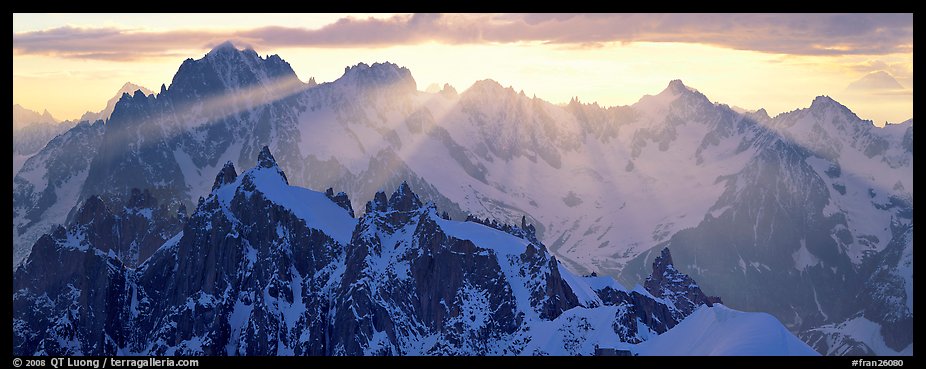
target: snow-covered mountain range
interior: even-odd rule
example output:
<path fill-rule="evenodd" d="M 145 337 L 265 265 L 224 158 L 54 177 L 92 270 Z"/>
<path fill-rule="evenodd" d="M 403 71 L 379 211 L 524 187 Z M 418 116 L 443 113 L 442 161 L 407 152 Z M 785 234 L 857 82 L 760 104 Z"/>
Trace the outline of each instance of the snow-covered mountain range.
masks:
<path fill-rule="evenodd" d="M 141 201 L 129 212 L 117 216 L 96 196 L 84 202 L 70 228 L 59 227 L 41 238 L 14 275 L 14 351 L 20 355 L 372 355 L 591 355 L 597 347 L 619 348 L 636 354 L 817 355 L 768 314 L 738 312 L 725 307 L 717 297 L 707 297 L 692 279 L 674 268 L 669 250 L 664 248 L 644 286 L 628 291 L 609 277 L 577 277 L 561 266 L 536 238 L 532 227 L 450 220 L 431 203 L 423 204 L 405 182 L 389 197 L 379 191 L 358 220 L 345 194 L 320 193 L 291 185 L 267 147 L 262 148 L 256 167 L 238 175 L 230 161 L 221 169 L 208 196 L 202 199 L 188 219 L 182 212 L 172 218 L 185 225 L 136 268 L 128 266 L 116 240 L 130 234 L 149 234 L 164 223 L 152 222 L 145 232 L 123 226 L 128 213 L 152 213 L 157 200 Z M 700 334 L 711 334 L 712 342 L 690 340 Z M 150 198 L 135 191 L 132 198 Z"/>
<path fill-rule="evenodd" d="M 13 177 L 17 174 L 29 158 L 37 153 L 53 138 L 75 126 L 79 122 L 86 121 L 92 123 L 98 120 L 108 120 L 116 104 L 125 93 L 132 94 L 136 91 L 141 91 L 146 94 L 151 94 L 152 91 L 129 82 L 123 85 L 107 103 L 106 107 L 101 112 L 86 112 L 78 121 L 58 121 L 46 109 L 42 114 L 25 108 L 17 104 L 13 104 Z"/>
<path fill-rule="evenodd" d="M 183 209 L 199 209 L 197 198 L 211 192 L 216 175 L 229 160 L 244 168 L 254 166 L 261 147 L 269 145 L 289 183 L 308 188 L 338 188 L 346 193 L 341 202 L 366 217 L 363 200 L 407 182 L 408 188 L 458 221 L 470 214 L 510 224 L 533 224 L 538 243 L 545 244 L 561 266 L 577 275 L 595 273 L 616 276 L 625 286 L 643 282 L 661 249 L 671 247 L 678 270 L 694 277 L 709 294 L 722 296 L 727 307 L 770 313 L 822 353 L 912 354 L 912 120 L 879 128 L 828 97 L 818 97 L 809 107 L 770 117 L 764 111 L 738 112 L 677 81 L 631 106 L 606 107 L 574 101 L 558 106 L 485 80 L 459 93 L 450 85 L 437 92 L 420 92 L 409 70 L 389 63 L 361 64 L 346 68 L 343 77 L 325 84 L 302 83 L 287 63 L 275 55 L 266 57 L 225 43 L 199 59 L 184 60 L 172 82 L 155 94 L 123 94 L 107 122 L 81 123 L 56 137 L 26 162 L 13 180 L 13 267 L 26 259 L 37 240 L 60 224 L 75 223 L 81 205 L 95 196 L 116 213 L 129 212 L 133 188 L 158 200 L 163 220 Z M 123 240 L 115 252 L 129 269 L 157 253 L 152 245 L 170 233 L 170 226 L 157 227 L 145 247 Z"/>
<path fill-rule="evenodd" d="M 18 104 L 13 104 L 12 126 L 13 134 L 13 177 L 24 164 L 27 159 L 39 151 L 54 137 L 72 127 L 72 125 L 65 123 L 60 123 L 46 110 L 41 113 L 25 108 Z"/>
<path fill-rule="evenodd" d="M 142 86 L 140 86 L 130 82 L 126 82 L 116 93 L 112 98 L 107 101 L 104 109 L 98 112 L 94 112 L 88 111 L 81 116 L 77 121 L 83 121 L 94 122 L 98 120 L 108 120 L 111 116 L 115 108 L 116 103 L 120 100 L 123 94 L 128 94 L 133 95 L 137 90 L 147 95 L 153 94 L 154 92 Z"/>

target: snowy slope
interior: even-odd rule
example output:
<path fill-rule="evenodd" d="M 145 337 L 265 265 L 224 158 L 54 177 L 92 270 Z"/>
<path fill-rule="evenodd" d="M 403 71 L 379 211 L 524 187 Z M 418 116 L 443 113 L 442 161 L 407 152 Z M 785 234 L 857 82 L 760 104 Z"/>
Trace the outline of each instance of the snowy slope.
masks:
<path fill-rule="evenodd" d="M 694 226 L 716 200 L 724 186 L 714 179 L 737 171 L 750 155 L 739 151 L 736 141 L 700 149 L 701 140 L 722 117 L 701 112 L 712 103 L 684 87 L 670 87 L 658 95 L 645 98 L 631 108 L 635 113 L 632 120 L 620 122 L 616 137 L 603 141 L 584 132 L 582 123 L 561 107 L 520 95 L 491 81 L 481 81 L 456 98 L 425 94 L 419 97 L 434 125 L 448 132 L 449 138 L 466 150 L 460 155 L 449 151 L 445 143 L 408 133 L 399 125 L 396 131 L 403 144 L 400 154 L 413 170 L 434 185 L 446 196 L 474 214 L 513 221 L 526 213 L 541 223 L 544 241 L 574 270 L 618 271 L 625 260 L 653 246 L 677 230 Z M 464 165 L 441 165 L 460 161 L 461 156 L 481 170 L 466 171 Z M 672 117 L 691 115 L 688 110 L 700 112 L 684 121 Z M 667 162 L 682 163 L 676 166 L 660 165 Z M 428 156 L 414 155 L 420 151 L 429 152 Z M 672 105 L 678 100 L 683 100 L 677 108 Z M 473 172 L 485 174 L 474 178 Z M 489 147 L 482 154 L 480 147 Z"/>
<path fill-rule="evenodd" d="M 13 178 L 13 240 L 36 240 L 43 234 L 49 231 L 57 224 L 64 224 L 68 215 L 80 202 L 80 187 L 87 178 L 90 161 L 98 148 L 103 129 L 101 124 L 91 125 L 85 122 L 78 125 L 53 139 L 40 151 L 26 160 L 22 168 Z M 31 247 L 19 247 L 14 241 L 13 260 L 14 266 L 27 256 Z"/>
<path fill-rule="evenodd" d="M 734 310 L 721 305 L 711 307 L 703 306 L 697 310 L 671 330 L 638 345 L 635 351 L 642 355 L 678 356 L 818 356 L 819 354 L 794 336 L 774 317 L 763 313 L 747 313 Z"/>

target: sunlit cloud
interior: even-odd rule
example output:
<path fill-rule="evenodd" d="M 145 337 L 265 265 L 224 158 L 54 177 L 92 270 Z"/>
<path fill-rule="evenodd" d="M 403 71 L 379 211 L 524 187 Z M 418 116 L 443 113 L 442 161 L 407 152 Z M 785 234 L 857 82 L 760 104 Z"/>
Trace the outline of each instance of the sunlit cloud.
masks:
<path fill-rule="evenodd" d="M 380 47 L 436 42 L 448 44 L 470 44 L 536 42 L 574 47 L 601 47 L 609 43 L 658 42 L 700 43 L 735 49 L 781 54 L 806 55 L 878 55 L 913 52 L 912 14 L 547 14 L 414 14 L 380 18 L 345 17 L 317 29 L 294 27 L 269 26 L 238 30 L 170 30 L 148 31 L 110 27 L 86 28 L 68 26 L 13 34 L 13 47 L 15 53 L 50 55 L 73 58 L 120 60 L 173 55 L 178 51 L 209 47 L 225 40 L 265 48 L 296 47 Z"/>

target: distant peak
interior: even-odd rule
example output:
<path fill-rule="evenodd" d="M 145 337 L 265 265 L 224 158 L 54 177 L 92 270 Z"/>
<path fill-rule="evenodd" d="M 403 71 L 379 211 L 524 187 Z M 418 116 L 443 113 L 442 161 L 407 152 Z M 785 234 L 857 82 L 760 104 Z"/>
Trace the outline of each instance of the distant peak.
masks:
<path fill-rule="evenodd" d="M 455 98 L 459 96 L 458 92 L 457 91 L 452 85 L 446 83 L 442 86 L 444 87 L 438 91 L 438 94 L 446 98 Z"/>
<path fill-rule="evenodd" d="M 235 52 L 239 51 L 235 45 L 229 40 L 227 40 L 217 45 L 211 49 L 207 55 L 213 55 L 230 52 L 234 51 Z"/>
<path fill-rule="evenodd" d="M 205 59 L 210 60 L 244 57 L 251 59 L 260 59 L 260 57 L 252 47 L 245 47 L 241 49 L 237 48 L 231 41 L 226 41 L 212 48 L 205 56 Z M 269 57 L 268 56 L 267 61 L 275 58 Z M 279 59 L 277 55 L 275 59 Z"/>
<path fill-rule="evenodd" d="M 500 83 L 492 79 L 485 79 L 476 81 L 472 86 L 471 89 L 497 89 L 501 90 L 506 88 L 500 84 Z"/>
<path fill-rule="evenodd" d="M 828 107 L 844 108 L 844 106 L 835 100 L 830 97 L 826 95 L 820 95 L 815 98 L 811 104 L 810 108 L 815 110 L 820 109 L 824 109 Z"/>
<path fill-rule="evenodd" d="M 352 73 L 360 73 L 371 70 L 376 71 L 383 73 L 407 71 L 407 68 L 401 67 L 396 64 L 389 62 L 385 62 L 381 63 L 377 62 L 371 65 L 361 62 L 353 66 L 345 67 L 345 75 Z"/>
<path fill-rule="evenodd" d="M 501 97 L 514 99 L 519 96 L 512 86 L 505 87 L 498 82 L 492 79 L 484 79 L 475 82 L 467 89 L 463 92 L 463 96 L 470 98 L 474 97 L 479 100 L 501 98 Z"/>
<path fill-rule="evenodd" d="M 142 91 L 146 95 L 150 95 L 154 92 L 143 86 L 138 85 L 131 82 L 126 82 L 117 92 L 117 97 L 124 93 L 128 93 L 133 95 L 137 91 Z"/>
<path fill-rule="evenodd" d="M 258 166 L 265 168 L 270 168 L 279 167 L 274 157 L 270 151 L 268 146 L 264 145 L 261 150 L 258 157 Z"/>
<path fill-rule="evenodd" d="M 119 89 L 121 90 L 128 91 L 132 91 L 137 90 L 143 88 L 131 82 L 125 82 L 121 88 Z"/>
<path fill-rule="evenodd" d="M 817 104 L 824 104 L 835 103 L 835 100 L 830 97 L 826 95 L 821 95 L 814 98 L 812 105 Z"/>
<path fill-rule="evenodd" d="M 687 86 L 679 78 L 674 80 L 670 81 L 665 90 L 665 91 L 669 91 L 675 94 L 685 93 L 690 92 L 698 92 L 697 90 Z"/>
<path fill-rule="evenodd" d="M 343 75 L 338 79 L 337 83 L 364 89 L 371 88 L 384 88 L 393 93 L 413 93 L 417 91 L 417 85 L 409 69 L 397 65 L 389 62 L 369 64 L 361 63 L 346 67 Z"/>
<path fill-rule="evenodd" d="M 431 83 L 425 90 L 425 92 L 432 93 L 436 93 L 440 92 L 440 85 L 437 83 Z"/>
<path fill-rule="evenodd" d="M 847 90 L 854 91 L 889 90 L 903 90 L 904 86 L 899 83 L 891 74 L 883 70 L 879 70 L 868 74 L 857 80 L 851 83 L 847 86 Z"/>

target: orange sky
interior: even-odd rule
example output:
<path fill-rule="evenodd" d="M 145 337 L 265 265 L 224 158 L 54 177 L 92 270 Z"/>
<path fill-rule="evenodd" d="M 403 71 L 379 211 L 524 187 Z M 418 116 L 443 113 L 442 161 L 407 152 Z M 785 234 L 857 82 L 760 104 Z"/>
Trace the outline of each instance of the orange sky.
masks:
<path fill-rule="evenodd" d="M 199 58 L 214 44 L 226 39 L 253 46 L 260 55 L 278 54 L 290 63 L 301 79 L 322 82 L 337 79 L 349 64 L 390 61 L 409 68 L 422 90 L 432 83 L 450 83 L 461 91 L 477 80 L 488 78 L 555 103 L 565 103 L 575 95 L 585 102 L 596 101 L 603 105 L 629 105 L 645 94 L 658 93 L 671 79 L 680 79 L 715 101 L 749 109 L 766 108 L 771 115 L 808 106 L 816 95 L 830 95 L 867 120 L 897 122 L 912 118 L 912 15 L 874 15 L 863 19 L 870 29 L 842 28 L 843 23 L 859 24 L 859 19 L 836 15 L 748 15 L 749 22 L 728 21 L 726 15 L 635 15 L 593 16 L 553 15 L 452 15 L 236 14 L 123 15 L 117 14 L 14 14 L 13 102 L 38 111 L 46 108 L 58 119 L 75 119 L 87 110 L 100 111 L 117 89 L 128 80 L 156 91 L 162 83 L 168 84 L 184 58 Z M 849 90 L 847 85 L 876 70 L 890 73 L 904 88 L 892 90 Z"/>

